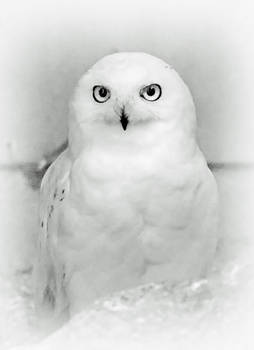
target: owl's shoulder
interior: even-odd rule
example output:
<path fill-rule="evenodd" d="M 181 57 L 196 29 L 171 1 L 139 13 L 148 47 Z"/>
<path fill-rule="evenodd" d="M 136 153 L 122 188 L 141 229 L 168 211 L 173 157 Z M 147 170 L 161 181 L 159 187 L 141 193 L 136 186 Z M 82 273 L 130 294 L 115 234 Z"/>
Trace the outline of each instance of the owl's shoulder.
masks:
<path fill-rule="evenodd" d="M 42 194 L 51 187 L 51 186 L 64 181 L 68 175 L 71 168 L 72 163 L 69 154 L 68 150 L 63 151 L 58 157 L 50 166 L 46 172 L 42 180 L 40 192 Z"/>
<path fill-rule="evenodd" d="M 68 149 L 66 151 L 62 152 L 54 162 L 50 166 L 44 176 L 42 182 L 40 192 L 40 218 L 41 222 L 40 224 L 42 228 L 49 220 L 54 214 L 54 210 L 60 207 L 63 202 L 66 195 L 69 190 L 69 176 L 72 164 Z"/>

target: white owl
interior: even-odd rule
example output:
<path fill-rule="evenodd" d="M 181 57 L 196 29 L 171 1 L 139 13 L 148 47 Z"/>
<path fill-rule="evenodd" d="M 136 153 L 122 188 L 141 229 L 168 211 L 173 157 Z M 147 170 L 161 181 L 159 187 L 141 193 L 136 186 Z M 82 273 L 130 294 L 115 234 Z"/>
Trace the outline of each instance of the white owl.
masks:
<path fill-rule="evenodd" d="M 114 54 L 105 57 L 95 64 L 81 79 L 74 94 L 70 107 L 68 147 L 49 168 L 42 182 L 40 200 L 40 231 L 38 237 L 38 251 L 34 270 L 37 306 L 52 310 L 56 316 L 66 312 L 74 313 L 95 299 L 115 291 L 150 282 L 166 281 L 170 284 L 202 277 L 206 272 L 214 256 L 217 242 L 217 189 L 215 181 L 196 142 L 196 121 L 194 104 L 190 92 L 178 74 L 165 62 L 148 54 L 131 52 Z"/>

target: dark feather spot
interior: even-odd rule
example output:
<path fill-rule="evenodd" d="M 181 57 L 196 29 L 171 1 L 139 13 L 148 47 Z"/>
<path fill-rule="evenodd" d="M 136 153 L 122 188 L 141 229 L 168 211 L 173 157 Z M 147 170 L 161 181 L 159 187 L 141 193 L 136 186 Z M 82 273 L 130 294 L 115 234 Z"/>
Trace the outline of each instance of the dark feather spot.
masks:
<path fill-rule="evenodd" d="M 44 222 L 42 220 L 41 225 L 42 229 L 44 226 Z"/>
<path fill-rule="evenodd" d="M 52 305 L 53 308 L 55 305 L 55 297 L 53 292 L 49 286 L 47 286 L 44 291 L 43 296 L 45 301 Z"/>
<path fill-rule="evenodd" d="M 54 210 L 54 206 L 52 205 L 51 204 L 49 211 L 49 218 L 51 218 L 51 216 Z"/>

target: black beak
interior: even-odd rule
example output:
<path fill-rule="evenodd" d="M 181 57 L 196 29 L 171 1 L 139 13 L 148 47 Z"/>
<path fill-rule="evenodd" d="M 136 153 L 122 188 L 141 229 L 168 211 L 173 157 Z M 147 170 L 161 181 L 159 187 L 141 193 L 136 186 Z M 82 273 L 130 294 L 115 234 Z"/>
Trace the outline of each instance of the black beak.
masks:
<path fill-rule="evenodd" d="M 125 113 L 124 107 L 121 111 L 120 121 L 124 130 L 126 130 L 127 126 L 129 122 L 128 117 Z"/>

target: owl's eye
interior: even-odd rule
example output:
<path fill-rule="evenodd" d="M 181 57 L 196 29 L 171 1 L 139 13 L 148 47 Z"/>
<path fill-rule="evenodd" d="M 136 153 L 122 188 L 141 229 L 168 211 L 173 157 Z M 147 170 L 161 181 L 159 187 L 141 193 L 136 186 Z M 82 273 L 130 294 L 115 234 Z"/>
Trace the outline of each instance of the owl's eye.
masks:
<path fill-rule="evenodd" d="M 93 87 L 93 97 L 95 101 L 99 103 L 103 103 L 107 101 L 110 97 L 110 90 L 103 86 L 101 86 L 97 85 Z"/>
<path fill-rule="evenodd" d="M 145 87 L 140 90 L 140 96 L 146 100 L 149 101 L 155 101 L 159 99 L 161 95 L 161 89 L 160 85 L 156 84 L 152 84 Z"/>

